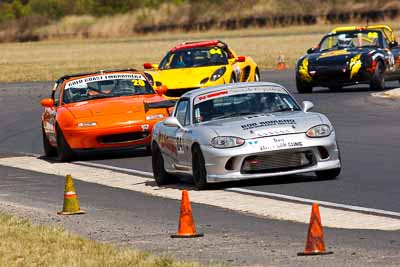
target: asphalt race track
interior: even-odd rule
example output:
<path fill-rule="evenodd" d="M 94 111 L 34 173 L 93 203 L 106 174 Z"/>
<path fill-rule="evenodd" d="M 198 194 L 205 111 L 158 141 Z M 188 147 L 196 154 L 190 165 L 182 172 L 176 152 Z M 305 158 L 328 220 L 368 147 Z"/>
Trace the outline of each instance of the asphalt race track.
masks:
<path fill-rule="evenodd" d="M 343 92 L 337 93 L 332 93 L 323 88 L 319 88 L 312 94 L 301 95 L 296 93 L 293 73 L 289 71 L 279 72 L 264 71 L 261 76 L 263 81 L 270 81 L 280 83 L 290 90 L 299 101 L 310 100 L 315 104 L 315 111 L 321 112 L 327 115 L 335 126 L 339 144 L 341 149 L 343 167 L 341 176 L 336 180 L 330 181 L 317 181 L 313 175 L 284 177 L 225 184 L 220 187 L 239 187 L 257 191 L 274 193 L 342 204 L 400 212 L 400 197 L 399 160 L 396 156 L 400 148 L 400 128 L 399 119 L 400 103 L 393 101 L 376 99 L 370 96 L 371 92 L 367 86 L 363 85 L 353 88 L 345 88 Z M 42 155 L 42 145 L 40 127 L 40 117 L 42 108 L 39 104 L 40 99 L 50 94 L 51 83 L 24 83 L 0 84 L 0 117 L 2 124 L 0 131 L 0 153 L 13 155 L 22 153 Z M 119 167 L 146 172 L 151 172 L 151 157 L 145 154 L 143 150 L 103 154 L 95 153 L 82 155 L 79 160 L 87 162 Z M 395 82 L 387 83 L 387 88 L 393 88 L 399 85 Z"/>
<path fill-rule="evenodd" d="M 243 194 L 279 194 L 274 197 L 281 200 L 280 194 L 298 200 L 309 199 L 391 212 L 400 213 L 400 198 L 399 159 L 396 154 L 400 149 L 400 102 L 373 98 L 367 86 L 363 85 L 345 89 L 337 94 L 319 87 L 313 94 L 298 95 L 295 90 L 293 71 L 263 71 L 261 75 L 262 80 L 280 83 L 290 90 L 299 101 L 309 100 L 314 103 L 316 111 L 326 114 L 335 126 L 342 157 L 342 173 L 337 180 L 318 181 L 313 174 L 221 184 L 212 191 L 233 188 L 243 190 Z M 77 187 L 89 194 L 80 198 L 91 210 L 85 220 L 79 223 L 77 219 L 66 219 L 61 222 L 69 229 L 94 239 L 112 241 L 122 245 L 131 244 L 142 249 L 163 253 L 166 245 L 176 255 L 208 263 L 210 259 L 219 259 L 228 264 L 240 265 L 274 263 L 280 265 L 319 265 L 317 260 L 293 261 L 289 258 L 299 252 L 292 249 L 303 248 L 306 228 L 303 224 L 266 220 L 203 205 L 194 206 L 207 221 L 199 227 L 210 233 L 210 239 L 189 243 L 188 249 L 180 252 L 178 243 L 167 241 L 164 246 L 157 243 L 159 238 L 176 229 L 175 214 L 171 215 L 171 210 L 176 210 L 177 201 L 149 197 L 138 193 L 77 181 Z M 0 83 L 0 158 L 25 155 L 43 155 L 40 124 L 42 108 L 38 102 L 50 94 L 52 82 L 28 82 L 24 83 Z M 400 247 L 399 232 L 344 230 L 328 229 L 327 234 L 336 253 L 341 255 L 339 262 L 333 261 L 326 266 L 346 265 L 375 266 L 382 264 L 396 266 L 399 262 L 398 252 Z M 0 198 L 23 206 L 49 210 L 56 210 L 55 202 L 61 197 L 64 181 L 58 177 L 0 166 Z M 151 159 L 143 150 L 110 153 L 94 153 L 81 155 L 78 164 L 98 164 L 99 168 L 116 167 L 128 173 L 143 172 L 145 176 L 151 173 Z M 392 82 L 386 84 L 387 89 L 398 87 L 398 83 Z M 146 228 L 149 224 L 157 227 L 153 232 Z M 29 217 L 36 209 L 27 208 Z M 227 248 L 230 243 L 244 246 Z M 49 216 L 49 220 L 60 222 L 58 218 Z M 142 208 L 136 209 L 129 203 L 134 203 Z M 150 221 L 141 218 L 144 213 Z M 145 229 L 150 231 L 147 235 L 142 233 Z M 263 240 L 273 242 L 264 245 Z M 222 237 L 217 236 L 222 233 L 227 233 Z M 268 256 L 260 254 L 263 250 Z M 280 250 L 275 246 L 284 246 Z M 273 257 L 277 252 L 279 257 Z"/>

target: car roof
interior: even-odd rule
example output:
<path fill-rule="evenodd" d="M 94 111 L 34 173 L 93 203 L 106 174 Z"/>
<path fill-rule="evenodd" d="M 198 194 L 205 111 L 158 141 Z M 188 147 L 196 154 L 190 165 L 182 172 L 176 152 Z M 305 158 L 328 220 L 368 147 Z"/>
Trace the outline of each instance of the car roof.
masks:
<path fill-rule="evenodd" d="M 177 45 L 170 50 L 170 52 L 174 52 L 180 50 L 194 48 L 203 47 L 214 46 L 218 46 L 227 47 L 227 44 L 219 40 L 216 39 L 214 40 L 197 41 L 191 42 L 185 42 Z"/>
<path fill-rule="evenodd" d="M 181 98 L 189 98 L 193 99 L 199 95 L 206 94 L 219 91 L 225 89 L 243 88 L 243 89 L 251 87 L 276 87 L 284 89 L 289 95 L 289 92 L 282 85 L 270 82 L 242 82 L 240 83 L 234 83 L 215 86 L 214 86 L 192 90 L 182 95 Z"/>
<path fill-rule="evenodd" d="M 382 31 L 386 39 L 390 41 L 395 41 L 395 36 L 393 30 L 390 26 L 383 24 L 380 24 L 376 25 L 356 26 L 345 26 L 337 27 L 331 30 L 331 33 L 338 32 L 348 31 L 353 30 L 377 30 Z"/>

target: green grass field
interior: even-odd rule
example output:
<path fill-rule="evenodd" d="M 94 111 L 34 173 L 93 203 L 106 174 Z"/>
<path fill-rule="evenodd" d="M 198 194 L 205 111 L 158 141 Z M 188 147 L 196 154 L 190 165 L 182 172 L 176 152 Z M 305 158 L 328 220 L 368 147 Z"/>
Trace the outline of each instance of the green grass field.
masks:
<path fill-rule="evenodd" d="M 0 213 L 0 266 L 46 266 L 50 267 L 73 266 L 121 266 L 165 267 L 169 266 L 186 267 L 196 267 L 201 265 L 197 263 L 187 263 L 176 261 L 170 258 L 164 257 L 156 257 L 149 254 L 126 248 L 118 248 L 109 244 L 106 244 L 84 239 L 64 231 L 62 229 L 49 226 L 35 226 L 24 220 Z"/>
<path fill-rule="evenodd" d="M 316 45 L 324 33 L 332 29 L 334 25 L 318 25 L 314 26 L 301 26 L 285 28 L 265 29 L 252 29 L 233 31 L 213 31 L 201 33 L 164 33 L 156 35 L 134 36 L 121 39 L 96 39 L 64 40 L 23 43 L 6 43 L 0 44 L 0 65 L 2 70 L 0 74 L 0 82 L 25 81 L 45 81 L 54 80 L 64 74 L 77 72 L 116 68 L 126 68 L 130 67 L 141 69 L 144 62 L 158 63 L 170 48 L 180 42 L 191 40 L 220 39 L 226 42 L 240 55 L 252 56 L 261 69 L 274 69 L 280 52 L 284 53 L 286 64 L 292 69 L 296 61 L 308 48 Z"/>

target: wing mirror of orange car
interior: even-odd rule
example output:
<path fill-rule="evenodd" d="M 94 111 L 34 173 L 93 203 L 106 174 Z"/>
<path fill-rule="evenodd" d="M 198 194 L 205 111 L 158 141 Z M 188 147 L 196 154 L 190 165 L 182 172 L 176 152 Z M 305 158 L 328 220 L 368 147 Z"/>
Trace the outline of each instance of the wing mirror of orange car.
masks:
<path fill-rule="evenodd" d="M 155 89 L 155 90 L 158 95 L 161 96 L 166 94 L 168 90 L 167 86 L 163 85 L 159 86 Z"/>
<path fill-rule="evenodd" d="M 246 58 L 245 56 L 238 56 L 237 58 L 237 62 L 245 62 Z"/>
<path fill-rule="evenodd" d="M 41 105 L 44 107 L 50 108 L 54 106 L 54 100 L 51 98 L 46 98 L 41 100 Z"/>

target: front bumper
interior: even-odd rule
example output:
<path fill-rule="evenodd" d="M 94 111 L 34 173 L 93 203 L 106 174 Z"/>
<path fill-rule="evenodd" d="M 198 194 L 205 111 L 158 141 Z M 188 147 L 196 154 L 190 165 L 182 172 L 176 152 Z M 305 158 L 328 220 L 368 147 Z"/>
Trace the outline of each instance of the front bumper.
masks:
<path fill-rule="evenodd" d="M 221 77 L 221 78 L 215 81 L 207 81 L 206 83 L 200 84 L 185 85 L 185 87 L 173 88 L 168 88 L 167 93 L 164 95 L 170 100 L 176 100 L 180 98 L 183 94 L 192 90 L 209 87 L 212 86 L 222 85 L 230 82 L 223 77 Z"/>
<path fill-rule="evenodd" d="M 335 140 L 335 134 L 333 131 L 330 136 L 322 138 L 309 138 L 303 133 L 280 136 L 260 138 L 249 140 L 241 147 L 225 149 L 217 149 L 210 146 L 200 146 L 203 152 L 207 174 L 207 182 L 212 183 L 247 179 L 271 177 L 310 172 L 339 168 L 341 165 L 338 147 Z M 259 156 L 266 156 L 271 157 L 283 153 L 289 154 L 292 153 L 305 153 L 312 154 L 313 159 L 306 165 L 284 169 L 279 169 L 260 171 L 256 173 L 249 173 L 243 171 L 244 162 L 250 157 Z M 321 148 L 325 149 L 329 156 L 321 154 Z"/>
<path fill-rule="evenodd" d="M 81 150 L 104 148 L 133 147 L 137 147 L 149 145 L 151 141 L 151 133 L 154 123 L 149 124 L 145 124 L 137 125 L 137 124 L 129 126 L 108 128 L 97 128 L 73 129 L 63 130 L 64 137 L 71 148 Z"/>
<path fill-rule="evenodd" d="M 345 68 L 340 66 L 329 66 L 323 67 L 316 68 L 308 73 L 316 72 L 312 75 L 310 73 L 311 80 L 307 80 L 303 79 L 301 74 L 298 71 L 297 74 L 298 76 L 303 83 L 308 84 L 312 86 L 317 86 L 328 87 L 340 85 L 341 86 L 346 86 L 360 84 L 369 84 L 372 78 L 372 74 L 368 71 L 364 69 L 360 69 L 356 74 L 351 75 L 351 70 Z"/>

